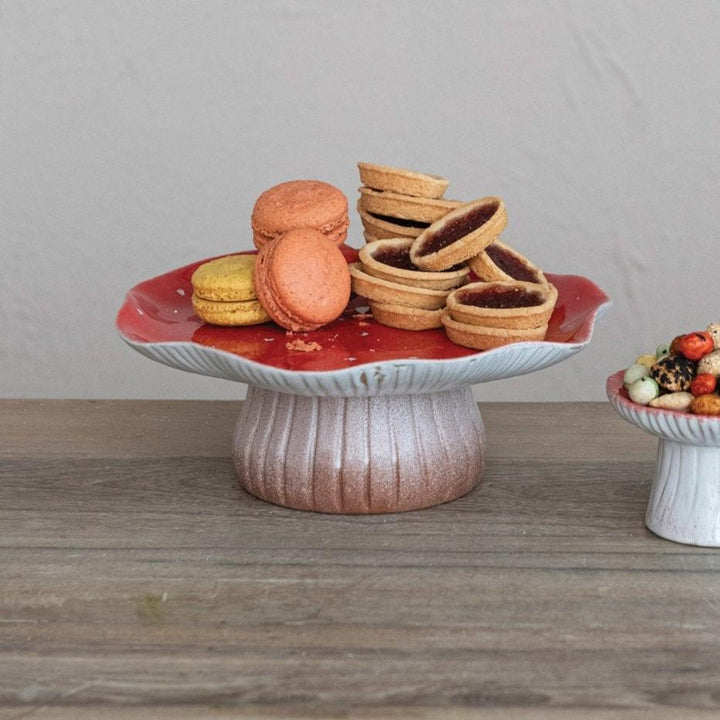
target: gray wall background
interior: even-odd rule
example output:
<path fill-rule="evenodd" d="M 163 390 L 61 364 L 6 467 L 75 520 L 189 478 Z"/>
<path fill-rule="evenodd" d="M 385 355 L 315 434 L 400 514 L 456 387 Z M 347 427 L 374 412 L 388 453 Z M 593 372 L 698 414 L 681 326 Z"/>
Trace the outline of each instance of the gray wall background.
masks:
<path fill-rule="evenodd" d="M 477 397 L 490 400 L 602 400 L 606 375 L 676 334 L 720 319 L 720 72 L 720 2 L 414 1 L 312 1 L 238 2 L 170 0 L 0 0 L 0 397 L 235 398 L 243 395 L 244 386 L 187 374 L 155 364 L 128 349 L 114 331 L 114 317 L 125 293 L 136 282 L 201 258 L 251 247 L 248 216 L 258 193 L 287 179 L 313 177 L 338 185 L 355 203 L 358 160 L 398 165 L 449 176 L 449 197 L 467 200 L 493 193 L 506 199 L 510 223 L 504 237 L 548 271 L 588 275 L 611 295 L 615 307 L 598 326 L 591 346 L 569 362 L 533 375 L 476 387 Z M 361 225 L 353 210 L 350 243 L 361 245 Z"/>

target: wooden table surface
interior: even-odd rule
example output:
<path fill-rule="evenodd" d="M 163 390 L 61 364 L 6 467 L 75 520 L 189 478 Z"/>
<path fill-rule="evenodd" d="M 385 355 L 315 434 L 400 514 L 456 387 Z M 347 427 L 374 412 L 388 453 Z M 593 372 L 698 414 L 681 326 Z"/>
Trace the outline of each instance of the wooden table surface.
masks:
<path fill-rule="evenodd" d="M 0 718 L 181 718 L 280 717 L 415 718 L 524 717 L 543 718 L 716 716 L 720 706 L 720 552 L 664 542 L 644 529 L 643 518 L 655 456 L 655 440 L 621 421 L 605 403 L 480 405 L 488 433 L 489 463 L 483 484 L 468 496 L 434 509 L 387 516 L 336 516 L 302 513 L 265 504 L 238 490 L 229 458 L 231 434 L 240 404 L 219 402 L 0 400 Z"/>

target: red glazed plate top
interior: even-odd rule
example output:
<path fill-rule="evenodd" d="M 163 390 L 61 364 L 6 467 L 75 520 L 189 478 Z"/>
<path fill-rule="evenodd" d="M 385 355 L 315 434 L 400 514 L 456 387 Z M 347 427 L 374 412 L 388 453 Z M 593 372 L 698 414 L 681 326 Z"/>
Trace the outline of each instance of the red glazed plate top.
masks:
<path fill-rule="evenodd" d="M 135 343 L 160 343 L 191 342 L 229 352 L 261 364 L 285 370 L 310 371 L 332 371 L 380 361 L 413 359 L 444 360 L 469 356 L 480 352 L 451 343 L 442 329 L 413 332 L 386 327 L 374 321 L 363 298 L 354 298 L 343 315 L 331 324 L 309 333 L 289 333 L 273 323 L 244 327 L 220 327 L 203 324 L 195 314 L 191 302 L 192 289 L 190 276 L 205 259 L 140 283 L 130 290 L 117 316 L 117 330 L 128 340 Z M 589 341 L 596 311 L 609 300 L 604 292 L 587 278 L 571 275 L 545 274 L 558 290 L 558 299 L 545 342 L 579 344 Z M 286 347 L 296 339 L 320 344 L 321 350 L 304 352 Z M 344 251 L 349 261 L 353 261 L 357 252 L 345 246 Z"/>

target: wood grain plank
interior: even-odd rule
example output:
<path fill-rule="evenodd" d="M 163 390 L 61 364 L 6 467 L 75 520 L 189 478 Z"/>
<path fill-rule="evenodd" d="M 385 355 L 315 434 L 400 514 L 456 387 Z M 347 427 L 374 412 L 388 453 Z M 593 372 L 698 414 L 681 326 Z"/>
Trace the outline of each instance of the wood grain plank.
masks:
<path fill-rule="evenodd" d="M 643 517 L 654 460 L 654 441 L 620 422 L 603 403 L 488 405 L 482 408 L 490 443 L 485 481 L 468 496 L 437 508 L 397 515 L 348 517 L 305 513 L 267 505 L 238 489 L 227 452 L 238 403 L 99 401 L 0 401 L 0 718 L 171 717 L 525 718 L 700 717 L 720 711 L 720 552 L 661 541 L 644 528 Z"/>
<path fill-rule="evenodd" d="M 229 454 L 233 429 L 241 408 L 241 402 L 98 400 L 27 400 L 5 399 L 0 401 L 0 459 L 21 456 L 73 458 L 80 457 L 123 458 L 132 457 L 221 457 Z"/>
<path fill-rule="evenodd" d="M 260 720 L 279 717 L 297 720 L 324 720 L 341 717 L 345 720 L 424 720 L 441 717 L 445 720 L 465 720 L 479 718 L 483 720 L 505 720 L 509 717 L 520 720 L 611 720 L 621 717 L 625 720 L 691 720 L 717 717 L 714 710 L 696 708 L 689 710 L 677 707 L 611 710 L 579 708 L 538 708 L 446 707 L 441 710 L 421 706 L 368 708 L 344 708 L 340 711 L 331 707 L 300 708 L 296 705 L 278 704 L 270 708 L 241 706 L 225 708 L 209 705 L 177 706 L 169 707 L 134 704 L 130 707 L 114 707 L 106 704 L 62 707 L 55 704 L 48 706 L 37 706 L 30 710 L 0 710 L 0 720 L 18 720 L 22 718 L 62 720 L 121 720 L 127 718 L 141 718 L 151 720 L 222 720 L 239 717 Z"/>
<path fill-rule="evenodd" d="M 228 455 L 234 426 L 242 403 L 230 401 L 44 400 L 0 399 L 0 457 L 32 456 L 37 457 L 223 457 Z M 486 427 L 490 450 L 498 457 L 556 459 L 558 440 L 571 435 L 576 441 L 563 444 L 563 457 L 589 460 L 603 460 L 607 457 L 653 461 L 656 441 L 641 431 L 630 427 L 616 415 L 606 403 L 579 402 L 575 403 L 483 403 L 479 405 Z M 606 446 L 599 443 L 595 434 L 598 422 L 602 423 Z"/>

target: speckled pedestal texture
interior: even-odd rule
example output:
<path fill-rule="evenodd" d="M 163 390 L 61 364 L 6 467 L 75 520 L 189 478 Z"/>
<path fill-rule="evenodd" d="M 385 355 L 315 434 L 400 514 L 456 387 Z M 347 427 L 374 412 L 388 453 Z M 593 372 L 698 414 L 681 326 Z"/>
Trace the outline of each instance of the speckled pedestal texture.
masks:
<path fill-rule="evenodd" d="M 658 448 L 658 459 L 646 515 L 646 525 L 655 534 L 676 542 L 712 547 L 720 547 L 720 448 L 694 445 L 661 438 Z"/>
<path fill-rule="evenodd" d="M 656 467 L 645 519 L 646 526 L 656 534 L 666 539 L 681 543 L 710 547 L 720 547 L 720 418 L 648 407 L 632 402 L 623 388 L 623 371 L 618 371 L 607 379 L 607 394 L 613 408 L 627 421 L 659 438 Z"/>
<path fill-rule="evenodd" d="M 450 391 L 415 395 L 384 395 L 369 397 L 307 397 L 250 387 L 234 433 L 233 460 L 241 486 L 248 492 L 268 502 L 297 509 L 348 514 L 398 512 L 428 507 L 452 500 L 467 493 L 479 483 L 483 468 L 486 430 L 469 386 Z"/>

